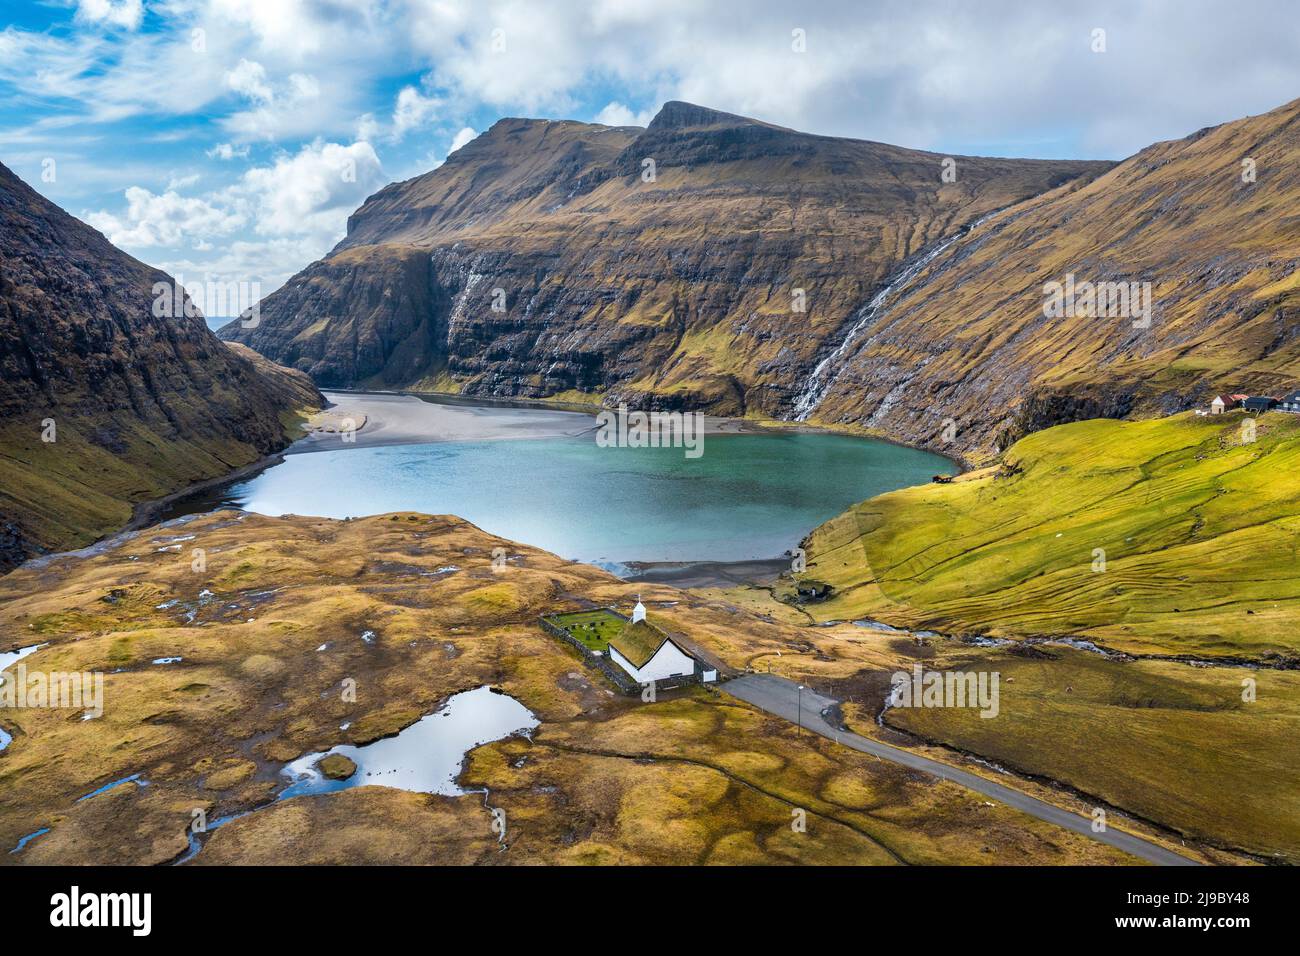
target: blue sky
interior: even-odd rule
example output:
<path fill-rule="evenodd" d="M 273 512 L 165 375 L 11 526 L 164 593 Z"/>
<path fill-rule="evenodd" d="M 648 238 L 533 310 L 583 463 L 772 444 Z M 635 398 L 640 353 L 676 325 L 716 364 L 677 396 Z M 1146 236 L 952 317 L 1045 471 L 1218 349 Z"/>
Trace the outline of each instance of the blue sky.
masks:
<path fill-rule="evenodd" d="M 1300 43 L 1287 0 L 1052 3 L 948 0 L 709 3 L 704 0 L 206 0 L 48 0 L 6 4 L 0 35 L 0 160 L 33 186 L 140 258 L 195 283 L 207 278 L 259 282 L 264 295 L 329 249 L 343 235 L 347 215 L 380 186 L 433 169 L 453 150 L 503 116 L 521 115 L 643 125 L 665 99 L 683 99 L 814 132 L 868 138 L 950 154 L 1121 158 L 1154 141 L 1279 105 L 1300 95 Z"/>

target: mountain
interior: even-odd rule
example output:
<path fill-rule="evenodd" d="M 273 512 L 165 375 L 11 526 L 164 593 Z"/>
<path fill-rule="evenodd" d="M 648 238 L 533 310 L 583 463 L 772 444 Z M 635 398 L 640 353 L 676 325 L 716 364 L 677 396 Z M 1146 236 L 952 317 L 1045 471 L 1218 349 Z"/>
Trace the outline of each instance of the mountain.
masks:
<path fill-rule="evenodd" d="M 166 495 L 197 481 L 217 477 L 286 446 L 296 409 L 319 405 L 319 393 L 302 375 L 284 369 L 269 377 L 270 362 L 228 348 L 207 329 L 201 316 L 159 319 L 153 313 L 155 283 L 173 284 L 171 278 L 118 250 L 104 236 L 49 202 L 0 164 L 0 572 L 34 554 L 84 544 L 126 523 L 135 503 Z"/>
<path fill-rule="evenodd" d="M 855 313 L 904 261 L 997 210 L 1109 168 L 1110 164 L 954 157 L 956 182 L 944 182 L 945 157 L 877 143 L 812 135 L 685 103 L 668 102 L 646 129 L 524 119 L 502 119 L 434 171 L 376 192 L 349 220 L 347 236 L 326 258 L 308 267 L 262 303 L 260 326 L 246 331 L 233 322 L 218 333 L 310 375 L 321 386 L 405 387 L 490 395 L 645 400 L 718 412 L 788 417 L 805 380 L 826 351 L 842 338 Z M 805 311 L 797 312 L 796 289 L 802 289 Z"/>
<path fill-rule="evenodd" d="M 941 448 L 944 419 L 956 426 L 955 448 L 970 458 L 984 459 L 1024 434 L 1059 423 L 1091 417 L 1141 417 L 1206 405 L 1215 392 L 1284 393 L 1300 381 L 1300 110 L 1299 99 L 1269 113 L 1204 129 L 1184 139 L 1152 145 L 1096 179 L 1025 201 L 958 239 L 861 325 L 836 362 L 813 420 L 866 426 L 912 442 Z M 1045 285 L 1074 282 L 1149 282 L 1153 306 L 1149 328 L 1137 328 L 1127 317 L 1045 316 Z"/>

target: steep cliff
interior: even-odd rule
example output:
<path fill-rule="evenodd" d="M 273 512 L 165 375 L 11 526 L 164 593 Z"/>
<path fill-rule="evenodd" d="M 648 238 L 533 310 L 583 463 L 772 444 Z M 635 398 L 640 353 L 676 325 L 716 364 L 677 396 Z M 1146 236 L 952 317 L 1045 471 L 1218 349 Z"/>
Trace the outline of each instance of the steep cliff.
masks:
<path fill-rule="evenodd" d="M 1082 418 L 1148 416 L 1205 405 L 1215 392 L 1284 393 L 1300 378 L 1300 100 L 1268 113 L 1200 131 L 1184 139 L 1152 145 L 1091 182 L 1068 185 L 996 216 L 954 243 L 866 318 L 825 371 L 813 420 L 864 425 L 902 438 L 983 458 L 1030 431 Z M 1085 308 L 1084 283 L 1135 283 L 1150 283 L 1150 319 L 1119 309 Z M 1070 276 L 1077 291 L 1074 314 L 1045 315 L 1050 282 L 1069 288 Z M 944 445 L 945 419 L 957 430 L 952 444 Z"/>
<path fill-rule="evenodd" d="M 805 380 L 824 352 L 842 338 L 857 309 L 910 257 L 988 214 L 1069 181 L 1102 173 L 1110 164 L 954 157 L 956 182 L 944 182 L 945 157 L 871 142 L 815 136 L 683 103 L 668 103 L 646 129 L 520 119 L 502 120 L 428 174 L 384 188 L 350 217 L 347 236 L 327 258 L 310 266 L 262 303 L 258 328 L 225 327 L 221 336 L 248 344 L 274 360 L 307 372 L 321 385 L 403 387 L 538 397 L 575 392 L 738 414 L 788 415 Z"/>
<path fill-rule="evenodd" d="M 251 358 L 237 354 L 209 332 L 201 318 L 157 318 L 153 313 L 153 285 L 171 278 L 116 249 L 102 235 L 51 204 L 0 164 L 0 572 L 35 553 L 84 544 L 128 521 L 133 505 L 249 463 L 286 445 L 295 407 L 316 404 L 318 393 L 302 376 L 283 369 L 275 382 L 260 374 Z"/>

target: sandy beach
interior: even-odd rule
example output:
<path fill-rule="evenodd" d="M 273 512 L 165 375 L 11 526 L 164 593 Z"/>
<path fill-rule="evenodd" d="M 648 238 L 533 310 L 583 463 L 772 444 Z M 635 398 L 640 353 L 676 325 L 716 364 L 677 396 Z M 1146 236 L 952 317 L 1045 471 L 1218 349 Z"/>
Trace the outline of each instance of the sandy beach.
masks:
<path fill-rule="evenodd" d="M 295 443 L 285 454 L 294 454 L 352 448 L 451 441 L 486 441 L 575 437 L 595 430 L 595 408 L 590 412 L 559 409 L 541 404 L 515 405 L 508 403 L 493 404 L 485 398 L 479 405 L 472 399 L 433 401 L 409 394 L 323 391 L 330 406 L 312 418 L 317 429 Z M 738 434 L 764 430 L 748 421 L 705 415 L 704 435 Z M 353 441 L 343 441 L 343 433 L 351 424 Z"/>
<path fill-rule="evenodd" d="M 626 581 L 664 584 L 680 588 L 727 588 L 745 585 L 767 586 L 777 582 L 781 573 L 789 569 L 791 559 L 787 557 L 730 562 L 701 561 L 695 562 L 628 562 L 624 565 L 631 573 L 624 577 Z"/>
<path fill-rule="evenodd" d="M 412 395 L 381 393 L 354 393 L 325 391 L 324 395 L 331 404 L 319 418 L 330 431 L 315 431 L 296 442 L 286 453 L 293 454 L 352 448 L 451 441 L 477 441 L 571 437 L 590 431 L 596 426 L 592 414 L 535 407 L 479 406 L 427 401 Z M 345 441 L 339 430 L 340 423 L 350 419 L 356 429 L 352 441 Z"/>

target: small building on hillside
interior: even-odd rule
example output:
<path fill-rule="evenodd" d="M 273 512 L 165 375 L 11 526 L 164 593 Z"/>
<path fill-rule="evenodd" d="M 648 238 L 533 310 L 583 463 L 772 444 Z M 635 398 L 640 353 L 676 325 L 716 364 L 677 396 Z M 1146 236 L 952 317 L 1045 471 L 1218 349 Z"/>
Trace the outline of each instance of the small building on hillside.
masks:
<path fill-rule="evenodd" d="M 1282 398 L 1279 406 L 1280 410 L 1295 413 L 1300 413 L 1300 390 L 1295 390 Z"/>
<path fill-rule="evenodd" d="M 626 693 L 634 693 L 650 682 L 674 679 L 678 685 L 693 682 L 711 683 L 719 679 L 716 665 L 688 650 L 683 640 L 676 639 L 647 618 L 645 605 L 638 599 L 629 617 L 610 607 L 547 615 L 540 618 L 543 629 L 574 646 L 582 653 L 589 664 L 602 672 Z"/>
<path fill-rule="evenodd" d="M 667 634 L 646 620 L 645 607 L 638 601 L 628 622 L 618 633 L 610 638 L 608 646 L 609 658 L 640 684 L 676 677 L 685 677 L 695 674 L 696 660 Z"/>
<path fill-rule="evenodd" d="M 826 600 L 831 594 L 833 589 L 829 583 L 810 579 L 805 579 L 796 582 L 796 591 L 797 597 L 801 602 Z"/>
<path fill-rule="evenodd" d="M 1250 397 L 1243 394 L 1231 394 L 1229 395 L 1218 395 L 1210 402 L 1210 414 L 1218 414 L 1241 407 L 1242 403 Z"/>
<path fill-rule="evenodd" d="M 1242 407 L 1249 412 L 1264 412 L 1270 410 L 1278 404 L 1278 400 L 1268 396 L 1252 396 L 1243 400 Z"/>

